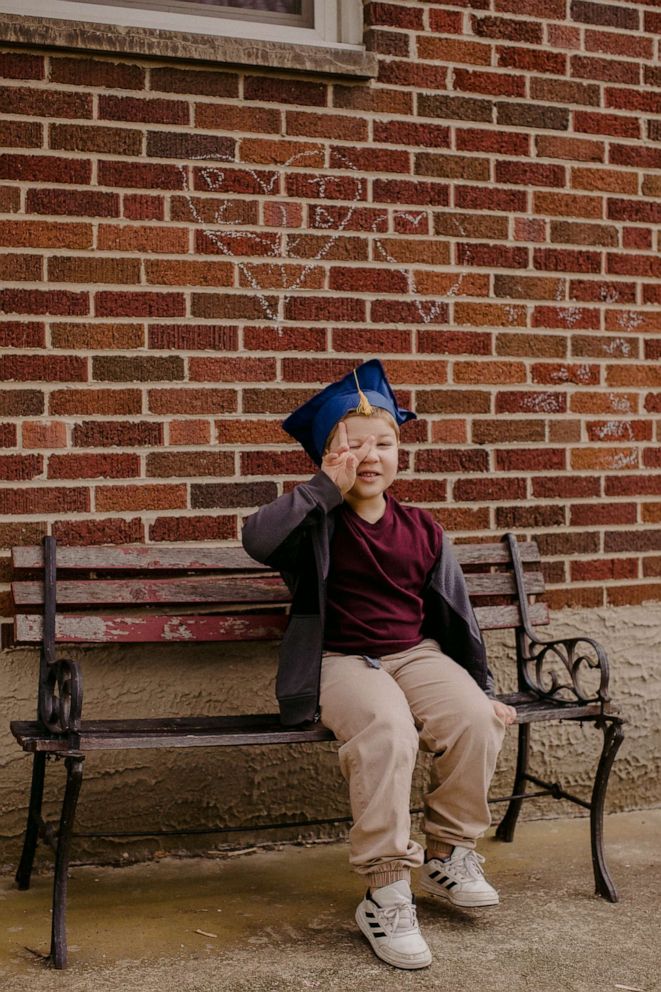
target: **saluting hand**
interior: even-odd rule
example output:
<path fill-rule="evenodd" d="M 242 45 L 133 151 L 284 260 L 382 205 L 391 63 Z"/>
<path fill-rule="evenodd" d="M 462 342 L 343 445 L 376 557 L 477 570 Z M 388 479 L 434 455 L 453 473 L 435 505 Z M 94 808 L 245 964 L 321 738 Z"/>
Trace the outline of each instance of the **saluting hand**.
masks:
<path fill-rule="evenodd" d="M 357 467 L 365 457 L 375 439 L 375 435 L 369 435 L 360 447 L 351 451 L 349 446 L 346 425 L 341 421 L 329 451 L 324 455 L 321 467 L 322 471 L 330 477 L 344 495 L 355 485 Z"/>

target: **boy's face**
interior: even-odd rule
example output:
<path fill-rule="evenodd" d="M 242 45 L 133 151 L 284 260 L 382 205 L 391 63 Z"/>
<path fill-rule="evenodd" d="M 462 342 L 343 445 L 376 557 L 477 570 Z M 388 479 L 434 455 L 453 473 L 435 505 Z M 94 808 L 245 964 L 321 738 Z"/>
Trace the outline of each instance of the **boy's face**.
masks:
<path fill-rule="evenodd" d="M 351 450 L 359 449 L 371 434 L 374 439 L 357 468 L 355 484 L 347 495 L 356 500 L 369 500 L 383 493 L 392 483 L 396 477 L 398 465 L 398 439 L 394 430 L 386 420 L 379 417 L 368 417 L 358 415 L 347 418 L 344 422 L 346 427 L 348 444 Z M 338 445 L 337 433 L 331 445 L 331 450 Z"/>

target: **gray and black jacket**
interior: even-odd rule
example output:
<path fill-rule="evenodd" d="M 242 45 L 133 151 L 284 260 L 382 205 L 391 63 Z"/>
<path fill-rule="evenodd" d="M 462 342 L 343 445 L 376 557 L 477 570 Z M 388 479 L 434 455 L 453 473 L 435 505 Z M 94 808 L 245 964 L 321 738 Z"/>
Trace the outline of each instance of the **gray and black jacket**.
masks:
<path fill-rule="evenodd" d="M 326 601 L 326 581 L 329 573 L 330 545 L 337 510 L 344 500 L 340 490 L 324 472 L 319 471 L 310 481 L 299 485 L 247 518 L 242 533 L 243 545 L 250 556 L 280 572 L 292 595 L 290 621 L 281 644 L 276 690 L 283 725 L 293 725 L 318 719 L 318 703 Z M 440 554 L 430 574 L 425 591 L 423 634 L 436 640 L 444 652 L 461 664 L 487 693 L 492 693 L 493 681 L 487 664 L 485 646 L 468 595 L 462 571 L 455 558 L 450 540 L 444 532 Z"/>

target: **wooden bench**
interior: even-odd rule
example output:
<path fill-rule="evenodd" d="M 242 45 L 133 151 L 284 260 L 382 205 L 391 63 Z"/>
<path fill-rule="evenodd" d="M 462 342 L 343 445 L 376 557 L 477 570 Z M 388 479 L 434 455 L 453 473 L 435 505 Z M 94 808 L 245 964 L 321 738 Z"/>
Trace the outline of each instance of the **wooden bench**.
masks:
<path fill-rule="evenodd" d="M 281 744 L 333 740 L 333 735 L 319 723 L 285 729 L 276 715 L 175 717 L 168 719 L 82 720 L 82 666 L 57 653 L 63 645 L 261 641 L 279 639 L 286 624 L 289 595 L 280 577 L 251 560 L 240 547 L 188 547 L 122 546 L 56 547 L 55 538 L 46 537 L 42 546 L 13 548 L 14 643 L 41 646 L 37 721 L 14 721 L 10 727 L 20 747 L 34 755 L 30 800 L 23 851 L 16 877 L 19 889 L 28 889 L 38 839 L 55 849 L 55 864 L 50 965 L 63 969 L 67 960 L 66 923 L 67 877 L 75 813 L 86 757 L 99 750 Z M 512 795 L 491 800 L 509 804 L 496 832 L 500 840 L 511 841 L 523 799 L 545 795 L 574 802 L 590 811 L 593 867 L 597 893 L 613 902 L 618 898 L 604 861 L 602 828 L 604 800 L 609 773 L 623 736 L 622 722 L 608 697 L 608 663 L 603 649 L 588 637 L 541 641 L 534 628 L 549 622 L 547 605 L 536 600 L 544 587 L 537 546 L 507 534 L 501 542 L 456 545 L 481 630 L 513 629 L 516 643 L 518 691 L 498 697 L 517 708 L 519 749 Z M 556 783 L 543 781 L 528 771 L 530 725 L 558 720 L 589 721 L 604 734 L 590 802 L 569 794 Z M 66 775 L 59 825 L 43 821 L 41 810 L 47 757 L 64 760 Z"/>

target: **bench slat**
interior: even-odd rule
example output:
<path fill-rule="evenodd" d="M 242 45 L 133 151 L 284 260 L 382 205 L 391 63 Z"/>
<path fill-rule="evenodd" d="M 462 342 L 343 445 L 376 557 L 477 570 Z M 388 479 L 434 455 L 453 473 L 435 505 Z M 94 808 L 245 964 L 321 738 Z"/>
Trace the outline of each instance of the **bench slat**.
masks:
<path fill-rule="evenodd" d="M 221 614 L 213 616 L 178 615 L 106 616 L 79 614 L 59 614 L 56 619 L 56 643 L 101 643 L 212 642 L 219 641 L 270 640 L 279 638 L 285 629 L 288 617 L 284 615 Z M 39 643 L 42 637 L 43 621 L 40 615 L 20 615 L 15 618 L 14 629 L 16 641 L 24 643 Z"/>
<path fill-rule="evenodd" d="M 520 611 L 518 605 L 505 605 L 503 606 L 477 606 L 474 611 L 481 630 L 507 629 L 520 626 L 521 622 Z M 530 623 L 535 626 L 548 624 L 550 620 L 548 606 L 544 603 L 535 603 L 528 606 L 528 615 Z"/>

